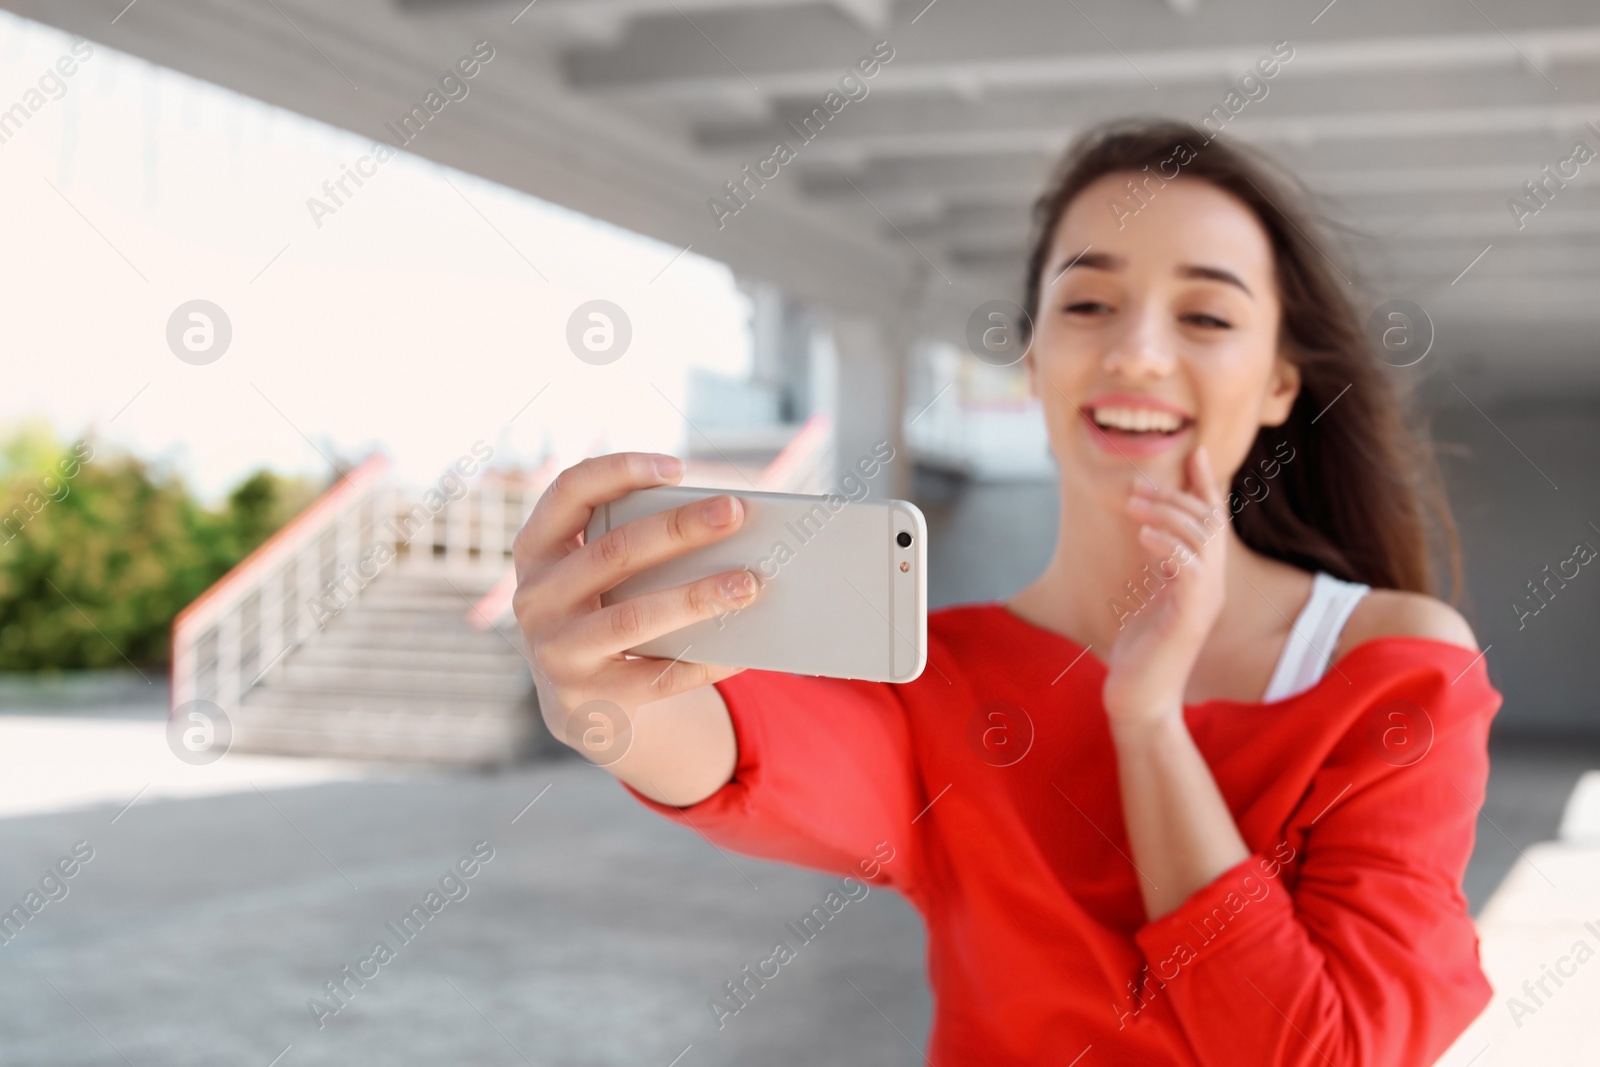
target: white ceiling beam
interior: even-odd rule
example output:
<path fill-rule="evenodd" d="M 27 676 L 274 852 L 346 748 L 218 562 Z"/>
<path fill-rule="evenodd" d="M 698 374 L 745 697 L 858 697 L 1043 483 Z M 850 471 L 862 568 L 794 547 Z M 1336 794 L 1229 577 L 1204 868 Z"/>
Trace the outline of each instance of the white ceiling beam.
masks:
<path fill-rule="evenodd" d="M 1451 239 L 1518 240 L 1529 236 L 1555 238 L 1600 235 L 1600 209 L 1578 208 L 1564 211 L 1562 202 L 1557 200 L 1535 216 L 1525 220 L 1526 226 L 1519 232 L 1509 211 L 1490 215 L 1445 213 L 1425 215 L 1398 215 L 1378 217 L 1365 221 L 1363 228 L 1369 232 L 1407 241 L 1417 238 Z"/>
<path fill-rule="evenodd" d="M 887 28 L 892 14 L 893 0 L 831 0 L 834 6 L 863 28 L 879 32 Z"/>
<path fill-rule="evenodd" d="M 1221 81 L 1171 87 L 1153 105 L 1147 86 L 1102 89 L 1092 93 L 1051 88 L 970 94 L 957 82 L 938 95 L 873 96 L 846 109 L 839 124 L 853 138 L 973 129 L 1074 128 L 1129 114 L 1149 114 L 1153 109 L 1192 122 L 1228 120 L 1225 102 L 1231 86 Z M 1453 71 L 1418 79 L 1407 72 L 1381 72 L 1371 76 L 1334 79 L 1284 76 L 1271 85 L 1269 95 L 1243 105 L 1240 122 L 1261 116 L 1312 117 L 1327 114 L 1387 113 L 1411 101 L 1447 105 L 1456 110 L 1544 105 L 1558 100 L 1600 100 L 1600 65 L 1563 71 L 1565 93 L 1559 95 L 1515 70 Z M 690 122 L 698 146 L 714 152 L 730 146 L 742 152 L 752 141 L 787 135 L 784 121 L 797 122 L 820 105 L 821 97 L 768 98 L 757 121 L 736 121 L 676 105 L 648 108 L 661 114 L 664 121 Z M 764 99 L 744 86 L 746 100 Z"/>
<path fill-rule="evenodd" d="M 957 82 L 995 88 L 1148 86 L 1151 81 L 1162 88 L 1188 83 L 1235 79 L 1253 66 L 1266 50 L 1259 40 L 1194 48 L 1110 51 L 1102 48 L 1044 55 L 1013 55 L 964 61 L 917 63 L 911 54 L 884 67 L 873 89 L 886 94 L 944 92 Z M 1295 77 L 1506 68 L 1524 66 L 1519 50 L 1547 68 L 1554 63 L 1600 62 L 1600 26 L 1496 34 L 1492 32 L 1296 41 L 1294 57 L 1283 70 Z M 587 91 L 689 102 L 722 94 L 735 82 L 748 88 L 742 76 L 714 55 L 708 60 L 677 57 L 670 71 L 631 48 L 609 53 L 582 53 L 569 57 L 567 68 L 571 83 Z M 808 67 L 778 41 L 756 58 L 741 54 L 739 68 L 770 96 L 805 96 L 828 92 L 838 78 L 838 67 L 851 56 Z"/>
<path fill-rule="evenodd" d="M 1348 142 L 1467 137 L 1530 132 L 1569 136 L 1600 115 L 1600 102 L 1456 109 L 1435 108 L 1295 116 L 1275 115 L 1255 119 L 1244 113 L 1227 126 L 1225 135 L 1252 141 L 1308 146 L 1323 142 Z M 1075 128 L 1003 128 L 985 127 L 932 129 L 894 133 L 879 131 L 855 137 L 847 126 L 807 143 L 798 153 L 802 165 L 823 162 L 858 168 L 873 159 L 985 155 L 998 152 L 1056 155 L 1079 131 Z M 733 156 L 770 155 L 771 137 L 754 137 L 726 149 Z"/>
<path fill-rule="evenodd" d="M 1495 208 L 1537 174 L 1528 164 L 1499 164 L 1479 166 L 1345 170 L 1330 172 L 1301 166 L 1296 172 L 1314 192 L 1342 200 L 1373 198 L 1393 200 L 1449 194 L 1487 196 Z M 807 180 L 805 195 L 814 202 L 830 204 L 860 203 L 863 195 L 890 217 L 927 216 L 935 204 L 942 208 L 1013 208 L 1027 206 L 1043 189 L 1043 178 L 1025 181 L 997 174 L 991 181 L 935 182 L 890 178 L 876 181 L 857 174 L 849 184 L 842 180 Z M 1600 174 L 1587 175 L 1587 168 L 1568 184 L 1568 198 L 1600 193 Z"/>
<path fill-rule="evenodd" d="M 1322 141 L 1353 141 L 1424 137 L 1475 136 L 1523 132 L 1540 132 L 1562 136 L 1571 135 L 1600 115 L 1600 102 L 1494 107 L 1404 109 L 1311 116 L 1276 115 L 1256 118 L 1243 114 L 1226 129 L 1228 133 L 1247 137 L 1304 144 Z"/>
<path fill-rule="evenodd" d="M 1456 192 L 1510 194 L 1537 174 L 1527 163 L 1503 163 L 1473 166 L 1372 169 L 1321 172 L 1302 170 L 1302 175 L 1310 185 L 1319 191 L 1333 196 L 1375 196 Z M 1581 171 L 1577 183 L 1592 186 L 1600 175 L 1591 176 Z"/>
<path fill-rule="evenodd" d="M 807 6 L 807 0 L 540 0 L 517 17 L 519 21 L 554 23 L 569 31 L 571 39 L 594 48 L 606 49 L 617 45 L 636 21 L 648 18 L 711 16 L 732 12 Z M 809 0 L 813 6 L 832 6 L 857 26 L 879 32 L 886 28 L 892 15 L 893 0 Z"/>
<path fill-rule="evenodd" d="M 595 12 L 628 20 L 685 13 L 719 13 L 766 9 L 804 7 L 809 3 L 813 5 L 831 4 L 865 24 L 870 22 L 883 23 L 893 0 L 540 0 L 518 20 L 530 18 L 565 18 L 577 13 Z M 521 0 L 505 0 L 509 4 Z"/>
<path fill-rule="evenodd" d="M 582 7 L 568 5 L 557 18 L 570 41 L 591 48 L 612 48 L 621 43 L 632 24 L 634 18 L 626 12 L 605 4 L 587 4 Z"/>

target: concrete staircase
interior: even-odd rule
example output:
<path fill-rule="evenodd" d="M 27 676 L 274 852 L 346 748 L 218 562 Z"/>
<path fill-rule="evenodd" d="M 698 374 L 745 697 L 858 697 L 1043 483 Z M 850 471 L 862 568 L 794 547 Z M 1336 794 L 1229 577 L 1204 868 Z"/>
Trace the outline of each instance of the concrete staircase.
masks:
<path fill-rule="evenodd" d="M 232 727 L 231 748 L 247 752 L 470 765 L 504 765 L 555 745 L 541 721 L 519 631 L 512 616 L 512 544 L 538 499 L 561 467 L 553 455 L 531 470 L 486 465 L 473 472 L 476 446 L 429 489 L 399 484 L 382 452 L 370 455 L 180 612 L 173 623 L 170 704 L 175 719 L 222 710 Z M 819 493 L 832 479 L 833 433 L 828 418 L 816 414 L 799 426 L 749 438 L 739 456 L 720 466 L 691 463 L 687 484 Z M 768 459 L 773 443 L 787 434 L 787 443 Z M 765 463 L 753 476 L 740 464 Z"/>
<path fill-rule="evenodd" d="M 508 764 L 536 748 L 543 737 L 528 664 L 521 654 L 521 635 L 509 619 L 501 628 L 475 629 L 466 622 L 467 611 L 494 585 L 492 578 L 410 572 L 393 567 L 381 574 L 321 630 L 312 630 L 244 694 L 232 718 L 236 751 L 480 765 Z"/>

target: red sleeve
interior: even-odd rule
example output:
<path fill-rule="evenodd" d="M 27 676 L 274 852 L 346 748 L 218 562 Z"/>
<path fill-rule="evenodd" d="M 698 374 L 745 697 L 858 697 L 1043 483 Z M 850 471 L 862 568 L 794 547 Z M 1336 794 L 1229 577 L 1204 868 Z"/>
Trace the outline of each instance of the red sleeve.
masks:
<path fill-rule="evenodd" d="M 732 779 L 707 799 L 682 809 L 661 804 L 628 787 L 635 797 L 653 810 L 734 851 L 835 873 L 850 873 L 905 890 L 913 867 L 912 822 L 922 803 L 904 708 L 893 685 L 748 670 L 716 684 L 729 710 L 739 751 Z"/>
<path fill-rule="evenodd" d="M 1380 685 L 1368 685 L 1361 712 L 1322 766 L 1287 829 L 1289 841 L 1259 844 L 1256 853 L 1196 892 L 1176 910 L 1141 927 L 1135 936 L 1199 1062 L 1209 1067 L 1243 1064 L 1392 1067 L 1432 1064 L 1483 1009 L 1493 994 L 1480 966 L 1477 935 L 1460 888 L 1486 788 L 1488 723 L 1501 703 L 1481 659 L 1468 666 L 1470 651 L 1397 644 L 1408 669 Z M 1371 722 L 1387 715 L 1398 699 L 1422 708 L 1435 736 L 1423 757 L 1404 767 L 1381 758 Z M 1330 701 L 1350 699 L 1342 686 L 1329 686 Z M 1394 663 L 1387 652 L 1370 657 Z"/>

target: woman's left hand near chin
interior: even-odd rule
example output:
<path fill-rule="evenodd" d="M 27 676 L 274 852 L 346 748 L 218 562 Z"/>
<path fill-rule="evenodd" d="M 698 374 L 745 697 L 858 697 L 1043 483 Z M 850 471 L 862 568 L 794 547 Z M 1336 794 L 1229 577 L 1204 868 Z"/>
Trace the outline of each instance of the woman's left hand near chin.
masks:
<path fill-rule="evenodd" d="M 1213 475 L 1204 445 L 1196 447 L 1186 459 L 1187 488 L 1178 491 L 1137 482 L 1127 504 L 1128 514 L 1142 524 L 1137 537 L 1151 559 L 1150 571 L 1166 584 L 1124 623 L 1108 659 L 1108 671 L 1102 698 L 1114 728 L 1182 717 L 1183 692 L 1201 647 L 1212 630 L 1224 602 L 1227 538 L 1221 535 L 1231 515 Z"/>

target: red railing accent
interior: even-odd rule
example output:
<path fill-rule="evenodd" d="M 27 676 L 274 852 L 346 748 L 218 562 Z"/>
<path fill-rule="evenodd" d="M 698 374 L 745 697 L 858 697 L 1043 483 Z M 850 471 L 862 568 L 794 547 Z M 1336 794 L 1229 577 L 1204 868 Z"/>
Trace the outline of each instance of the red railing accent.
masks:
<path fill-rule="evenodd" d="M 174 637 L 208 606 L 271 565 L 292 544 L 297 544 L 310 529 L 319 528 L 325 516 L 337 512 L 348 499 L 366 489 L 387 471 L 391 461 L 382 454 L 374 454 L 346 474 L 308 507 L 283 526 L 180 612 L 173 621 Z"/>

